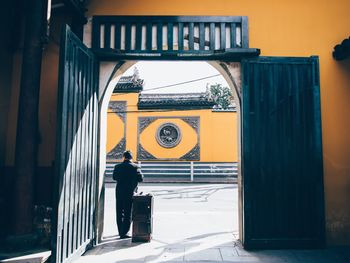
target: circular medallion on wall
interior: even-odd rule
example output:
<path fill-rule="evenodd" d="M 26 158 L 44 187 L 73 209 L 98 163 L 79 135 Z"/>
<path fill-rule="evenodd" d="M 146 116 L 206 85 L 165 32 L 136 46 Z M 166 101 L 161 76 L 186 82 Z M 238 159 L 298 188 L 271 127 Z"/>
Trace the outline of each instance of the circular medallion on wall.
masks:
<path fill-rule="evenodd" d="M 171 148 L 177 146 L 181 140 L 181 132 L 178 126 L 172 123 L 165 123 L 160 126 L 159 127 L 156 132 L 156 139 L 159 144 L 163 147 L 167 148 Z"/>

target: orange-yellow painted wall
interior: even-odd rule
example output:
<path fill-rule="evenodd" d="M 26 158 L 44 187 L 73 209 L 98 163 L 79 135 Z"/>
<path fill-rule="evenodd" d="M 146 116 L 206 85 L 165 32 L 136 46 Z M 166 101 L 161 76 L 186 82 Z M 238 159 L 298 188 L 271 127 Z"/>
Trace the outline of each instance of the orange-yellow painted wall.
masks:
<path fill-rule="evenodd" d="M 57 40 L 59 38 L 62 21 L 58 23 L 53 23 L 51 26 L 51 39 L 55 39 L 55 41 L 51 41 L 46 45 L 44 47 L 42 58 L 41 80 L 39 110 L 39 123 L 38 146 L 38 166 L 45 167 L 52 166 L 55 157 L 56 133 L 56 110 L 58 80 L 59 48 Z M 10 106 L 7 125 L 6 152 L 6 157 L 5 164 L 13 167 L 15 160 L 16 134 L 19 96 L 22 58 L 21 50 L 14 54 L 13 59 L 13 67 L 11 93 Z"/>
<path fill-rule="evenodd" d="M 38 151 L 38 166 L 51 166 L 54 159 L 56 139 L 55 137 L 56 131 L 56 106 L 58 79 L 58 56 L 59 48 L 55 45 L 48 45 L 43 53 L 41 84 L 39 110 L 39 131 L 38 140 L 39 144 Z M 16 132 L 17 126 L 15 120 L 17 119 L 20 78 L 20 71 L 17 71 L 21 64 L 21 60 L 19 54 L 16 54 L 14 61 L 14 70 L 12 84 L 11 108 L 9 116 L 7 142 L 7 154 L 6 163 L 10 166 L 14 165 L 15 153 Z"/>
<path fill-rule="evenodd" d="M 155 0 L 144 1 L 140 0 L 90 0 L 88 15 L 209 15 L 248 16 L 249 22 L 249 35 L 250 47 L 260 48 L 263 56 L 303 56 L 318 55 L 320 59 L 321 94 L 324 170 L 326 214 L 328 240 L 329 244 L 350 244 L 350 124 L 349 120 L 350 112 L 350 61 L 338 62 L 333 59 L 331 53 L 334 45 L 340 42 L 349 35 L 350 18 L 349 14 L 350 2 L 346 0 L 337 0 L 333 1 L 323 0 L 263 0 L 215 0 L 175 0 L 171 1 Z M 55 118 L 54 114 L 56 107 L 58 53 L 57 49 L 47 49 L 44 59 L 48 56 L 48 62 L 42 70 L 42 84 L 40 98 L 40 112 L 48 112 L 40 114 L 40 131 L 43 142 L 40 147 L 39 162 L 44 165 L 49 165 L 54 159 Z M 11 96 L 8 117 L 6 143 L 6 165 L 13 165 L 14 155 L 20 68 L 20 55 L 14 56 Z M 56 42 L 59 38 L 57 33 L 54 37 Z"/>
<path fill-rule="evenodd" d="M 238 158 L 238 151 L 237 144 L 238 140 L 237 133 L 237 116 L 236 112 L 213 112 L 209 109 L 200 110 L 180 111 L 151 112 L 147 111 L 142 112 L 137 110 L 138 93 L 133 93 L 129 94 L 115 94 L 111 96 L 111 101 L 126 101 L 127 105 L 126 130 L 126 148 L 132 151 L 136 157 L 137 153 L 138 137 L 142 147 L 158 159 L 178 159 L 187 153 L 197 144 L 198 136 L 192 127 L 177 117 L 194 116 L 200 118 L 200 130 L 199 134 L 200 146 L 200 161 L 205 162 L 237 162 Z M 180 129 L 182 134 L 182 138 L 179 144 L 172 148 L 164 148 L 157 143 L 155 136 L 157 130 L 160 125 L 168 122 L 176 124 Z M 124 124 L 116 114 L 109 110 L 107 117 L 107 138 L 106 153 L 112 150 L 124 136 Z M 151 116 L 156 117 L 161 117 L 146 128 L 142 133 L 138 134 L 138 117 L 149 117 Z"/>
<path fill-rule="evenodd" d="M 39 128 L 40 142 L 38 150 L 39 164 L 41 166 L 51 166 L 55 157 L 56 127 L 56 110 L 58 79 L 58 61 L 59 47 L 55 44 L 51 44 L 45 48 L 42 64 L 42 68 L 49 74 L 42 73 L 41 77 L 40 103 L 39 106 Z"/>
<path fill-rule="evenodd" d="M 175 0 L 171 1 L 155 0 L 144 1 L 138 0 L 119 1 L 101 0 L 95 0 L 90 3 L 88 15 L 209 15 L 248 16 L 249 22 L 249 37 L 250 47 L 260 48 L 263 56 L 305 56 L 316 55 L 320 57 L 321 98 L 325 189 L 326 218 L 328 242 L 332 244 L 339 244 L 350 243 L 350 128 L 350 61 L 338 62 L 333 59 L 331 54 L 334 46 L 349 36 L 350 18 L 349 14 L 350 2 L 346 0 L 337 0 L 333 1 L 323 0 L 287 0 L 283 1 L 275 0 L 246 0 L 242 1 L 222 0 Z"/>
<path fill-rule="evenodd" d="M 20 66 L 22 61 L 20 52 L 15 52 L 13 59 L 13 67 L 12 80 L 11 91 L 10 106 L 7 125 L 6 151 L 6 157 L 5 164 L 9 166 L 14 164 L 15 154 L 15 150 L 16 134 L 17 122 L 13 120 L 17 120 L 18 110 L 19 91 L 20 79 L 20 73 L 21 75 Z"/>

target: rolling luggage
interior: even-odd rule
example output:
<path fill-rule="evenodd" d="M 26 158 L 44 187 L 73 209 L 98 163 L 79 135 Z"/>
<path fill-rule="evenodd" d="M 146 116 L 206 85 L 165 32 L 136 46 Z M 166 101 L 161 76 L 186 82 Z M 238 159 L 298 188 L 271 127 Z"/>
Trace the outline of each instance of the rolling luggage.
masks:
<path fill-rule="evenodd" d="M 145 195 L 141 194 L 134 195 L 133 200 L 132 221 L 133 219 L 132 234 L 132 242 L 150 242 L 152 236 L 153 220 L 153 196 L 150 194 Z"/>

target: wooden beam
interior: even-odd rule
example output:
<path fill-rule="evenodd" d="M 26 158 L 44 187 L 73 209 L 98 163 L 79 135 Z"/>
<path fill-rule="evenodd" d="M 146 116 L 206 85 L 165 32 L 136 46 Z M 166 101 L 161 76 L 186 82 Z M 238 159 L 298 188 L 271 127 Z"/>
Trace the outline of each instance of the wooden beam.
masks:
<path fill-rule="evenodd" d="M 34 200 L 34 178 L 36 170 L 38 145 L 38 114 L 42 55 L 42 29 L 44 24 L 43 17 L 43 12 L 46 12 L 44 1 L 40 0 L 33 0 L 27 8 L 26 21 L 21 77 L 20 92 L 18 112 L 17 132 L 15 162 L 15 178 L 14 201 L 14 233 L 20 235 L 32 232 Z"/>
<path fill-rule="evenodd" d="M 84 2 L 83 5 L 80 1 L 72 0 L 63 0 L 64 3 L 66 7 L 70 9 L 73 13 L 73 17 L 74 16 L 81 21 L 82 25 L 83 24 L 87 23 L 87 18 L 85 17 L 85 13 L 87 10 L 85 7 Z"/>
<path fill-rule="evenodd" d="M 101 60 L 109 61 L 122 60 L 210 60 L 233 61 L 240 61 L 244 58 L 252 57 L 256 57 L 260 55 L 260 49 L 250 48 L 247 49 L 243 48 L 230 48 L 232 49 L 216 50 L 211 50 L 199 51 L 195 50 L 183 51 L 156 50 L 152 51 L 141 51 L 136 53 L 132 52 L 116 52 L 104 51 L 100 49 L 93 49 L 93 51 L 97 56 Z"/>

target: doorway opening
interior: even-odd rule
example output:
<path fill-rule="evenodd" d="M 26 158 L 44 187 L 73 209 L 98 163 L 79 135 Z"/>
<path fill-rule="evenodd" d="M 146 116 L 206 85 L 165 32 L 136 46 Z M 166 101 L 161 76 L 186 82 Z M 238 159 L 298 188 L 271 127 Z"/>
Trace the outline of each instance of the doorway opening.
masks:
<path fill-rule="evenodd" d="M 198 60 L 205 61 L 219 59 L 212 64 L 228 82 L 238 105 L 238 143 L 243 142 L 238 148 L 238 157 L 243 156 L 241 170 L 245 180 L 238 172 L 238 189 L 239 223 L 244 218 L 244 224 L 240 223 L 240 236 L 245 248 L 263 248 L 320 247 L 324 242 L 324 220 L 322 152 L 318 57 L 303 58 L 295 57 L 251 57 L 259 54 L 258 50 L 249 49 L 247 40 L 244 50 L 240 48 L 221 51 L 198 51 L 193 48 L 194 36 L 190 36 L 190 50 L 174 51 L 163 51 L 161 45 L 164 34 L 157 34 L 157 51 L 152 49 L 148 52 L 116 53 L 100 45 L 101 35 L 99 30 L 93 34 L 93 52 L 83 45 L 79 39 L 67 28 L 63 40 L 64 45 L 60 67 L 60 122 L 58 126 L 57 169 L 58 188 L 54 206 L 56 212 L 53 233 L 54 254 L 61 262 L 80 254 L 94 241 L 102 240 L 104 215 L 104 174 L 106 166 L 106 153 L 107 111 L 112 92 L 124 72 L 137 62 L 132 60 L 162 59 L 177 60 Z M 111 41 L 109 28 L 96 26 L 94 22 L 94 28 L 104 28 L 104 44 Z M 83 233 L 76 218 L 78 214 L 79 220 L 83 219 Z M 82 146 L 83 157 L 76 149 L 76 145 Z M 132 27 L 126 27 L 129 42 Z M 82 183 L 87 187 L 79 188 L 81 179 L 89 178 Z M 85 60 L 75 59 L 77 54 L 84 55 Z M 88 165 L 78 166 L 74 164 L 75 160 Z M 174 43 L 170 33 L 168 37 L 168 43 Z M 244 208 L 241 188 L 244 184 Z M 77 76 L 81 77 L 88 81 L 76 81 Z M 241 65 L 242 65 L 242 86 L 240 83 Z M 82 111 L 85 118 L 80 122 Z M 225 24 L 220 33 L 225 33 Z M 80 200 L 83 196 L 83 210 Z M 211 44 L 215 39 L 212 33 Z M 180 40 L 184 35 L 180 31 Z M 80 103 L 83 98 L 86 105 Z M 242 39 L 248 40 L 246 34 Z M 190 21 L 190 27 L 195 26 Z M 129 50 L 129 44 L 125 50 Z"/>
<path fill-rule="evenodd" d="M 189 245 L 198 240 L 206 246 L 211 242 L 230 242 L 239 239 L 239 188 L 240 176 L 238 171 L 240 156 L 239 141 L 240 103 L 235 84 L 222 66 L 215 62 L 157 62 L 126 63 L 113 70 L 102 98 L 100 165 L 107 168 L 102 186 L 105 197 L 100 201 L 99 214 L 103 214 L 98 222 L 100 242 L 108 242 L 118 237 L 115 215 L 115 197 L 114 192 L 115 184 L 111 178 L 114 165 L 121 161 L 121 154 L 125 149 L 134 151 L 134 161 L 138 162 L 145 177 L 144 183 L 140 184 L 138 192 L 152 193 L 154 197 L 153 238 L 171 244 L 181 243 Z M 167 141 L 163 141 L 160 134 L 165 127 L 177 133 L 178 138 L 169 138 L 171 146 L 167 145 Z M 125 82 L 132 80 L 134 89 Z M 229 103 L 225 104 L 225 96 Z M 140 92 L 140 82 L 143 88 Z"/>

